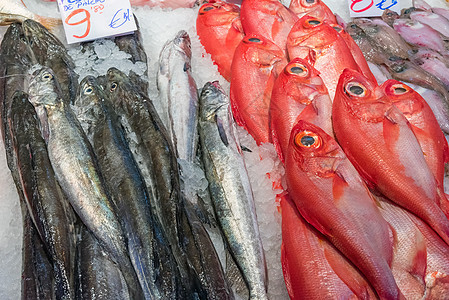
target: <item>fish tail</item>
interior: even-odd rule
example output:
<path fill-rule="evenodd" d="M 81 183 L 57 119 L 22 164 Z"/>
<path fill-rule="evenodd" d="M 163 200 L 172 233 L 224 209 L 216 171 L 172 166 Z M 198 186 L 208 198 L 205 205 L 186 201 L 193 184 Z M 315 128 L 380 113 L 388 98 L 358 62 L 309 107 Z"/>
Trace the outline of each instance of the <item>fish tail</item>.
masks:
<path fill-rule="evenodd" d="M 57 18 L 47 17 L 41 16 L 37 16 L 37 21 L 43 25 L 45 27 L 50 30 L 54 29 L 55 27 L 60 25 L 62 24 L 62 20 Z"/>

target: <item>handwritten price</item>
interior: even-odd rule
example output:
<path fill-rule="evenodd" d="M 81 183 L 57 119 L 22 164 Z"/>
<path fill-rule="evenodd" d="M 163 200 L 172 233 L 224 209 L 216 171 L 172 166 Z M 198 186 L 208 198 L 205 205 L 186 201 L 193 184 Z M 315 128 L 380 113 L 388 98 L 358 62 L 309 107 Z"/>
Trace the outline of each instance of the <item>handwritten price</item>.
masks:
<path fill-rule="evenodd" d="M 399 0 L 349 0 L 349 8 L 351 12 L 351 17 L 364 16 L 381 16 L 384 10 L 389 9 L 398 10 L 400 7 Z"/>
<path fill-rule="evenodd" d="M 65 20 L 65 23 L 72 26 L 81 24 L 87 22 L 87 26 L 86 30 L 84 34 L 80 36 L 76 35 L 73 35 L 73 37 L 78 38 L 83 38 L 87 36 L 90 33 L 91 25 L 90 17 L 91 15 L 87 10 L 83 9 L 77 9 L 70 13 Z M 80 14 L 85 14 L 85 18 L 80 20 L 76 22 L 70 23 L 70 20 L 74 17 L 75 17 Z"/>

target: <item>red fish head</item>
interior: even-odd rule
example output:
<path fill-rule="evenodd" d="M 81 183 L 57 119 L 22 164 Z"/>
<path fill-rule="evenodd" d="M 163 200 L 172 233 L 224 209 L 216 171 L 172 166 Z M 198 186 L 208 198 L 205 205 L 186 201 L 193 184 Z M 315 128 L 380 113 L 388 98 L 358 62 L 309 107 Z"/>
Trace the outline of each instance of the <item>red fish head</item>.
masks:
<path fill-rule="evenodd" d="M 231 23 L 233 19 L 239 18 L 240 8 L 236 5 L 220 1 L 215 1 L 206 3 L 201 6 L 198 13 L 197 23 L 202 23 L 209 26 L 215 26 L 223 24 L 227 24 Z"/>
<path fill-rule="evenodd" d="M 313 46 L 313 48 L 321 48 L 325 46 L 334 42 L 339 37 L 337 32 L 330 26 L 321 19 L 313 17 L 306 15 L 297 21 L 291 30 L 288 36 L 287 41 L 287 47 L 304 46 Z"/>
<path fill-rule="evenodd" d="M 337 87 L 335 97 L 340 102 L 347 107 L 352 116 L 370 122 L 379 122 L 383 120 L 386 107 L 391 106 L 391 101 L 385 95 L 382 90 L 375 82 L 371 81 L 360 73 L 350 69 L 345 69 L 341 75 Z"/>
<path fill-rule="evenodd" d="M 402 111 L 407 118 L 415 114 L 420 113 L 423 109 L 425 101 L 418 93 L 408 86 L 402 82 L 391 79 L 383 83 L 380 87 L 388 98 Z"/>
<path fill-rule="evenodd" d="M 294 162 L 305 172 L 311 172 L 320 177 L 327 177 L 332 175 L 339 162 L 340 161 L 345 158 L 343 151 L 335 140 L 320 128 L 304 120 L 299 120 L 293 128 L 290 137 L 289 152 L 292 157 Z"/>
<path fill-rule="evenodd" d="M 275 44 L 269 40 L 259 35 L 253 34 L 244 37 L 241 42 L 235 54 L 242 55 L 245 60 L 251 62 L 262 70 L 266 70 L 267 72 L 271 72 L 273 70 L 276 76 L 280 73 L 285 65 L 285 55 L 283 50 L 282 50 Z"/>
<path fill-rule="evenodd" d="M 336 22 L 336 19 L 331 10 L 320 0 L 292 0 L 289 7 L 298 17 L 302 17 L 303 15 L 307 15 L 323 19 L 326 19 L 330 21 Z"/>

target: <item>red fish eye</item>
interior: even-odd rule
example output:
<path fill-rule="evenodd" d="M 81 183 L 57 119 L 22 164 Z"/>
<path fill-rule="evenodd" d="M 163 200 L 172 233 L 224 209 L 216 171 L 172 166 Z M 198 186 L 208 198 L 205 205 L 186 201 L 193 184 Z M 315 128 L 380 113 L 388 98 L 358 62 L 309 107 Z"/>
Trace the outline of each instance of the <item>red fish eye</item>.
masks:
<path fill-rule="evenodd" d="M 320 147 L 322 143 L 320 137 L 316 134 L 310 131 L 302 131 L 298 133 L 297 133 L 294 140 L 296 145 L 302 148 L 311 148 L 316 149 Z"/>
<path fill-rule="evenodd" d="M 257 43 L 261 43 L 262 41 L 258 38 L 249 38 L 248 41 L 250 42 Z"/>
<path fill-rule="evenodd" d="M 406 86 L 401 84 L 396 84 L 391 86 L 391 90 L 394 95 L 402 95 L 408 92 L 409 90 L 410 89 Z"/>
<path fill-rule="evenodd" d="M 355 82 L 349 82 L 345 87 L 345 91 L 349 96 L 360 97 L 365 97 L 366 95 L 367 90 L 366 87 L 359 83 Z"/>
<path fill-rule="evenodd" d="M 204 14 L 209 11 L 215 9 L 215 8 L 216 7 L 211 4 L 205 4 L 207 5 L 203 5 L 200 10 L 199 13 L 200 14 Z"/>
<path fill-rule="evenodd" d="M 337 25 L 332 25 L 332 28 L 338 32 L 341 32 L 343 29 L 341 26 Z"/>
<path fill-rule="evenodd" d="M 307 67 L 301 64 L 297 63 L 293 63 L 287 68 L 287 72 L 290 74 L 299 76 L 304 77 L 305 77 L 308 75 L 308 71 Z"/>
<path fill-rule="evenodd" d="M 317 4 L 319 0 L 303 0 L 302 2 L 302 6 L 312 6 L 316 4 L 316 2 Z"/>

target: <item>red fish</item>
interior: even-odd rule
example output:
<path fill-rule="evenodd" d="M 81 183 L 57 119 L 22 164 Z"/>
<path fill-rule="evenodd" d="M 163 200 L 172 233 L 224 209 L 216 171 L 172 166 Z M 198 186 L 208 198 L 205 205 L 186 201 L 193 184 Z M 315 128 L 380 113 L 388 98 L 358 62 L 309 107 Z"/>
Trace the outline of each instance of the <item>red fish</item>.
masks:
<path fill-rule="evenodd" d="M 327 89 L 317 71 L 304 59 L 297 58 L 289 62 L 276 80 L 273 87 L 270 106 L 270 118 L 272 135 L 272 139 L 280 158 L 283 162 L 289 142 L 291 131 L 295 123 L 300 119 L 304 119 L 318 126 L 330 135 L 333 135 L 331 119 L 332 103 L 329 97 Z"/>
<path fill-rule="evenodd" d="M 152 7 L 156 6 L 168 8 L 186 8 L 193 7 L 197 1 L 195 0 L 156 0 L 158 1 L 152 0 L 130 0 L 131 5 L 134 6 L 147 6 Z M 44 0 L 42 1 L 49 2 L 54 2 L 57 0 Z M 99 2 L 95 2 L 93 3 L 97 3 Z"/>
<path fill-rule="evenodd" d="M 199 38 L 207 53 L 211 54 L 212 59 L 218 67 L 218 70 L 223 77 L 230 82 L 231 78 L 231 65 L 235 50 L 242 39 L 244 35 L 239 16 L 240 8 L 236 5 L 227 3 L 220 1 L 215 1 L 217 2 L 204 4 L 199 10 L 196 22 L 196 27 Z"/>
<path fill-rule="evenodd" d="M 318 70 L 329 92 L 331 99 L 334 99 L 335 91 L 340 75 L 344 69 L 348 68 L 360 71 L 360 70 L 343 38 L 329 25 L 316 18 L 304 16 L 295 24 L 290 33 L 287 40 L 287 44 L 288 54 L 291 60 L 297 57 L 304 58 L 310 55 L 314 60 L 314 68 Z"/>
<path fill-rule="evenodd" d="M 296 209 L 295 205 L 290 199 L 288 195 L 283 195 L 280 202 L 282 218 L 282 237 L 281 258 L 284 277 L 289 295 L 291 300 L 306 299 L 330 300 L 335 299 L 376 299 L 375 293 L 357 269 L 320 233 L 306 222 Z"/>
<path fill-rule="evenodd" d="M 449 244 L 449 221 L 439 204 L 448 200 L 439 192 L 437 181 L 428 166 L 419 143 L 403 113 L 386 97 L 381 87 L 376 87 L 375 83 L 371 82 L 359 73 L 351 70 L 345 70 L 339 81 L 333 105 L 332 118 L 335 135 L 348 157 L 369 185 L 391 200 L 412 212 L 422 219 L 434 229 L 445 242 Z"/>
<path fill-rule="evenodd" d="M 329 8 L 320 0 L 292 0 L 289 7 L 291 11 L 292 11 L 300 18 L 306 15 L 319 19 L 327 21 L 331 23 L 338 24 L 335 16 Z"/>
<path fill-rule="evenodd" d="M 362 52 L 351 36 L 345 31 L 341 25 L 329 23 L 330 26 L 335 29 L 344 40 L 350 51 L 354 59 L 361 71 L 363 75 L 372 81 L 376 82 L 376 78 L 371 71 L 365 58 Z"/>
<path fill-rule="evenodd" d="M 272 88 L 275 80 L 282 71 L 287 62 L 284 52 L 278 46 L 261 36 L 253 35 L 247 35 L 240 43 L 235 52 L 231 68 L 232 72 L 230 95 L 231 105 L 236 122 L 247 130 L 255 139 L 258 144 L 272 141 L 269 126 L 269 110 Z"/>
<path fill-rule="evenodd" d="M 332 244 L 336 247 L 362 272 L 382 299 L 400 299 L 401 295 L 389 266 L 393 253 L 393 234 L 387 222 L 382 218 L 376 203 L 365 184 L 336 141 L 317 126 L 301 120 L 292 129 L 289 147 L 287 151 L 285 167 L 288 191 L 297 208 L 306 221 L 327 237 Z"/>
<path fill-rule="evenodd" d="M 240 15 L 244 31 L 246 35 L 254 34 L 262 36 L 268 39 L 277 45 L 282 49 L 286 49 L 286 45 L 287 37 L 291 29 L 298 19 L 296 15 L 283 5 L 277 0 L 246 0 L 242 2 Z"/>

